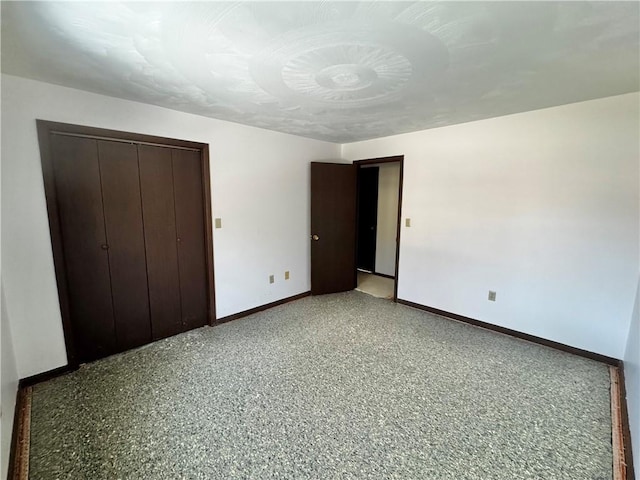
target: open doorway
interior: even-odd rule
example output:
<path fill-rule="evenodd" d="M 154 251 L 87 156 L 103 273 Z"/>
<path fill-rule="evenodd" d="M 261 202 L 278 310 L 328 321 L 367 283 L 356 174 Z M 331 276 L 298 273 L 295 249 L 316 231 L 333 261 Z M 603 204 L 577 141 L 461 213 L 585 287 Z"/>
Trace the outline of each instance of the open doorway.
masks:
<path fill-rule="evenodd" d="M 397 296 L 397 271 L 399 255 L 398 249 L 399 243 L 403 156 L 356 161 L 358 185 L 357 194 L 357 223 L 356 264 L 357 290 L 377 297 L 395 300 Z"/>

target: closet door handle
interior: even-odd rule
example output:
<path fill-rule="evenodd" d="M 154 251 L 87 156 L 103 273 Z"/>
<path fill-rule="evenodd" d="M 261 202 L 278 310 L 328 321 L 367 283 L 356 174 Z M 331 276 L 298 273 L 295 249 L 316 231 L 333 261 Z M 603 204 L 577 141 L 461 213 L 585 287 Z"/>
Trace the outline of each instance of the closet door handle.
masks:
<path fill-rule="evenodd" d="M 101 247 L 104 250 L 108 250 L 109 248 L 110 247 L 106 244 L 102 244 Z"/>

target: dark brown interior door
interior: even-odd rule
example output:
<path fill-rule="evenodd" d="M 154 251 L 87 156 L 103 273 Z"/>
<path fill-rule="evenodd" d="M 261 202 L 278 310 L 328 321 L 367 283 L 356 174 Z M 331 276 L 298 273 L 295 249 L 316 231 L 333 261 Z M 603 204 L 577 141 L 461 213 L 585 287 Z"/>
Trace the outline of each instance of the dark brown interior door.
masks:
<path fill-rule="evenodd" d="M 100 170 L 96 140 L 60 135 L 51 135 L 53 168 L 56 185 L 60 226 L 64 254 L 71 320 L 79 361 L 89 361 L 109 355 L 117 351 L 114 314 L 112 302 L 108 247 L 106 236 L 101 188 Z"/>
<path fill-rule="evenodd" d="M 356 238 L 356 166 L 351 164 L 339 164 L 311 162 L 311 291 L 314 295 L 353 290 L 356 286 L 355 246 Z"/>

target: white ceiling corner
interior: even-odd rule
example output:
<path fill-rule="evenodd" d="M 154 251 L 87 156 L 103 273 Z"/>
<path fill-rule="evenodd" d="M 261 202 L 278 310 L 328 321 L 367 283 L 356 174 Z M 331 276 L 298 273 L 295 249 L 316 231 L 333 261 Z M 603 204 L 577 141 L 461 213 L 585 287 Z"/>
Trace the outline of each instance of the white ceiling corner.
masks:
<path fill-rule="evenodd" d="M 483 2 L 359 2 L 2 2 L 2 72 L 202 115 L 333 142 L 343 143 L 470 121 L 639 90 L 640 23 L 638 2 Z"/>

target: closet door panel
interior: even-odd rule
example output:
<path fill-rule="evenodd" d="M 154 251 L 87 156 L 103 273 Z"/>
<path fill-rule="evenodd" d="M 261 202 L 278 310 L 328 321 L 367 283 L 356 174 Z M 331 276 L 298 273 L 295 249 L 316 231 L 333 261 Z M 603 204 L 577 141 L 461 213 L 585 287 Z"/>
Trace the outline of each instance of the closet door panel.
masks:
<path fill-rule="evenodd" d="M 147 255 L 147 269 L 153 339 L 157 339 L 180 333 L 182 329 L 179 278 L 176 233 L 171 150 L 167 148 L 138 145 L 145 242 Z"/>
<path fill-rule="evenodd" d="M 96 140 L 60 135 L 51 135 L 52 155 L 67 281 L 72 328 L 79 361 L 84 362 L 103 357 L 117 351 L 112 303 L 108 252 L 106 248 L 106 239 L 97 146 Z"/>
<path fill-rule="evenodd" d="M 132 144 L 108 141 L 98 141 L 98 151 L 101 175 L 106 230 L 112 286 L 112 290 L 116 337 L 119 350 L 126 350 L 151 342 L 151 333 L 143 225 L 137 153 L 137 147 Z"/>
<path fill-rule="evenodd" d="M 176 219 L 176 226 L 178 238 L 178 253 L 182 307 L 182 318 L 185 329 L 196 328 L 207 324 L 207 281 L 204 224 L 204 204 L 200 152 L 174 149 L 172 153 Z"/>

